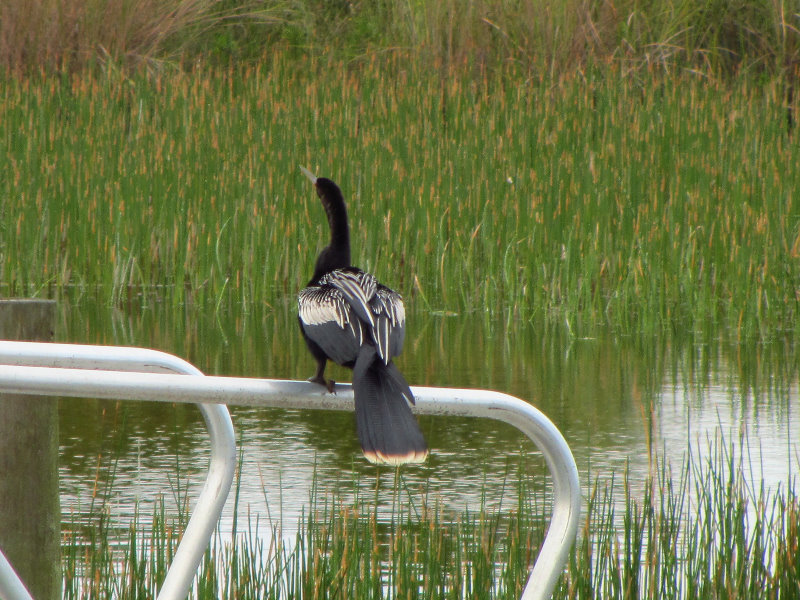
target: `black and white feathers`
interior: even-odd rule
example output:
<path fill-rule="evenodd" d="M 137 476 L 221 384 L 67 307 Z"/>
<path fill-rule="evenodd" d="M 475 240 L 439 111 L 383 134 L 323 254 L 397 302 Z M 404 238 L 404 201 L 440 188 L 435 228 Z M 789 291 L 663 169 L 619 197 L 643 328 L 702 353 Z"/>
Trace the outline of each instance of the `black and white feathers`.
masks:
<path fill-rule="evenodd" d="M 344 364 L 355 361 L 359 349 L 366 342 L 374 345 L 379 359 L 388 365 L 392 357 L 399 355 L 402 349 L 405 333 L 405 309 L 400 295 L 379 283 L 372 274 L 351 267 L 331 271 L 322 276 L 316 285 L 309 285 L 300 292 L 298 300 L 300 320 L 306 330 L 310 329 L 315 332 L 313 338 L 333 361 Z"/>

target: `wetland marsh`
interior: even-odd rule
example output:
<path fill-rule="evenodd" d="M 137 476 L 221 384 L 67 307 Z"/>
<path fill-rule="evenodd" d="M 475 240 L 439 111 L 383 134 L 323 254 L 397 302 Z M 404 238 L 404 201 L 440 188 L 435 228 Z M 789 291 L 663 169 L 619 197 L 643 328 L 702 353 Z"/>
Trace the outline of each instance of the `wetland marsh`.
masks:
<path fill-rule="evenodd" d="M 560 597 L 602 597 L 622 588 L 657 597 L 663 577 L 675 584 L 673 597 L 695 597 L 703 570 L 726 565 L 700 596 L 743 582 L 763 592 L 773 583 L 791 597 L 797 534 L 798 317 L 800 280 L 800 146 L 787 129 L 782 85 L 741 79 L 731 84 L 613 68 L 538 79 L 516 73 L 468 78 L 399 62 L 297 63 L 276 58 L 262 64 L 197 73 L 122 74 L 118 71 L 5 80 L 0 99 L 0 295 L 55 297 L 60 303 L 57 341 L 147 346 L 179 355 L 209 374 L 301 379 L 314 367 L 297 330 L 294 295 L 307 281 L 326 228 L 318 201 L 297 168 L 302 164 L 339 182 L 350 204 L 354 260 L 403 294 L 409 307 L 408 339 L 399 365 L 411 384 L 498 389 L 531 401 L 560 427 L 577 458 L 590 511 Z M 520 501 L 546 493 L 545 472 L 536 455 L 512 429 L 491 423 L 432 418 L 421 421 L 433 452 L 426 466 L 405 470 L 400 480 L 360 461 L 351 416 L 236 409 L 233 415 L 244 457 L 236 495 L 222 521 L 220 539 L 231 536 L 243 514 L 258 520 L 247 548 L 258 565 L 256 539 L 266 544 L 305 533 L 298 520 L 312 516 L 312 498 L 340 494 L 344 526 L 359 494 L 376 498 L 374 522 L 386 527 L 374 546 L 385 549 L 399 507 L 438 506 L 431 531 L 470 521 L 464 514 L 490 515 L 453 535 L 478 554 L 448 553 L 443 570 L 503 559 L 466 541 L 495 517 L 513 529 Z M 64 400 L 62 404 L 62 502 L 74 565 L 86 558 L 84 543 L 100 518 L 110 535 L 124 534 L 131 519 L 149 517 L 154 497 L 164 497 L 164 522 L 155 518 L 132 548 L 149 556 L 147 532 L 174 540 L 160 527 L 183 518 L 186 493 L 199 485 L 205 465 L 202 421 L 192 408 Z M 505 581 L 515 590 L 536 537 L 523 539 Z M 690 543 L 674 557 L 670 519 Z M 720 540 L 732 548 L 766 547 L 733 561 Z M 717 516 L 745 526 L 716 534 Z M 379 597 L 387 581 L 378 573 L 369 592 Z M 506 594 L 492 585 L 482 570 L 486 596 Z M 343 565 L 330 563 L 315 586 Z M 637 531 L 651 535 L 648 543 L 625 536 Z M 453 578 L 429 591 L 456 589 Z"/>

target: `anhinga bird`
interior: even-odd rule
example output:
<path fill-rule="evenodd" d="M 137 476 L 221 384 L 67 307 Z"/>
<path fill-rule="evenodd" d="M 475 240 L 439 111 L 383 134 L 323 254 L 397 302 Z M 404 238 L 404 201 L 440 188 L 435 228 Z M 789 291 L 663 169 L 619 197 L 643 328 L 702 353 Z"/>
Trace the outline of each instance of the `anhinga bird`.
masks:
<path fill-rule="evenodd" d="M 321 384 L 332 393 L 335 382 L 323 378 L 328 359 L 353 370 L 353 386 L 358 437 L 365 457 L 372 463 L 398 464 L 424 461 L 427 456 L 426 444 L 409 404 L 415 401 L 408 384 L 392 360 L 402 349 L 405 332 L 405 312 L 401 296 L 378 282 L 374 276 L 351 265 L 348 218 L 341 189 L 330 179 L 316 177 L 306 169 L 300 167 L 314 185 L 327 215 L 332 239 L 317 258 L 313 277 L 298 296 L 299 322 L 307 346 L 317 362 L 316 374 L 308 380 Z"/>

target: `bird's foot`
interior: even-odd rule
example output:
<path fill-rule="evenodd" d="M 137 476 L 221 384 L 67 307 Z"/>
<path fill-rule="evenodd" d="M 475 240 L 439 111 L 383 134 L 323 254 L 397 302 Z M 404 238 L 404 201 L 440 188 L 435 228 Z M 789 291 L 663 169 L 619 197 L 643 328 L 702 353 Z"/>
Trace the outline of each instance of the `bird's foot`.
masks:
<path fill-rule="evenodd" d="M 306 380 L 312 383 L 316 383 L 326 388 L 329 393 L 334 394 L 335 381 L 331 379 L 327 380 L 321 376 L 314 376 Z"/>

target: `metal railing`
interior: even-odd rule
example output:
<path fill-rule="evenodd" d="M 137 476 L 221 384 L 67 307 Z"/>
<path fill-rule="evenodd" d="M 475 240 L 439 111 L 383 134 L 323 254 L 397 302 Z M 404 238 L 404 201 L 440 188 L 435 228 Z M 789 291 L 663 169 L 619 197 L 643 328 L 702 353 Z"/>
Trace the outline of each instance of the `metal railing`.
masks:
<path fill-rule="evenodd" d="M 0 342 L 0 393 L 147 401 L 195 403 L 203 410 L 212 440 L 220 445 L 216 463 L 213 457 L 207 480 L 175 557 L 158 596 L 159 600 L 182 600 L 187 594 L 228 493 L 235 463 L 233 430 L 224 404 L 265 407 L 353 411 L 353 394 L 350 385 L 337 383 L 337 395 L 325 394 L 318 385 L 306 382 L 228 377 L 174 375 L 162 371 L 202 375 L 196 368 L 173 356 L 147 349 L 16 342 Z M 462 416 L 490 418 L 511 424 L 529 437 L 543 454 L 553 481 L 553 510 L 547 533 L 523 592 L 522 600 L 543 600 L 551 597 L 577 533 L 581 501 L 577 468 L 571 452 L 561 433 L 543 413 L 520 399 L 495 391 L 423 387 L 411 387 L 416 399 L 414 410 L 417 414 Z M 28 599 L 30 595 L 19 595 L 17 586 L 21 585 L 0 555 L 0 596 L 9 600 Z"/>
<path fill-rule="evenodd" d="M 236 452 L 234 431 L 229 412 L 223 404 L 198 404 L 209 434 L 211 448 L 208 473 L 203 487 L 159 593 L 159 598 L 185 598 L 202 557 L 221 514 L 231 486 L 236 465 Z M 145 373 L 155 372 L 202 376 L 202 372 L 189 363 L 173 355 L 145 348 L 23 342 L 0 342 L 0 365 L 9 365 Z M 6 597 L 3 593 L 3 567 L 0 563 L 0 597 Z M 31 598 L 17 593 L 7 598 Z"/>

